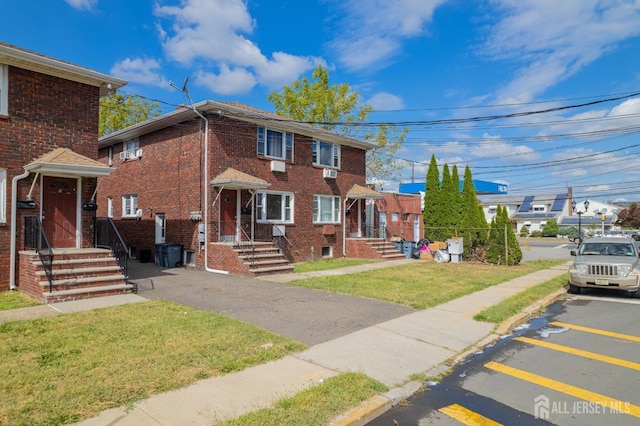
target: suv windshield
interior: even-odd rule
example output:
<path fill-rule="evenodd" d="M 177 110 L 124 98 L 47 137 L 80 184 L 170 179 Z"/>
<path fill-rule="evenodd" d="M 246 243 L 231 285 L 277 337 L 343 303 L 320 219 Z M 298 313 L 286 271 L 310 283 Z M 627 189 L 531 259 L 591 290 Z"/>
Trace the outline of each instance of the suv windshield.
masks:
<path fill-rule="evenodd" d="M 635 256 L 636 254 L 633 245 L 634 244 L 617 242 L 585 242 L 580 246 L 579 253 L 581 255 L 600 255 L 623 256 Z"/>

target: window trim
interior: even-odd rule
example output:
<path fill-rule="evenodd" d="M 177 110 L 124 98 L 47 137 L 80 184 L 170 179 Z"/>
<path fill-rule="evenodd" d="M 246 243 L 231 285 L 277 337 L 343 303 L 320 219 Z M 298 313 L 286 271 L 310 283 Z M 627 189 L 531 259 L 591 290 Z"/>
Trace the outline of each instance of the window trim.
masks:
<path fill-rule="evenodd" d="M 138 209 L 139 201 L 138 194 L 134 193 L 127 194 L 122 194 L 122 218 L 133 218 L 137 217 L 136 213 Z M 127 212 L 126 207 L 127 209 L 127 201 L 129 199 L 130 199 L 132 203 L 134 199 L 135 201 L 135 208 L 133 202 L 131 205 L 131 213 Z"/>
<path fill-rule="evenodd" d="M 0 168 L 0 223 L 6 223 L 7 188 L 7 169 L 3 168 Z"/>
<path fill-rule="evenodd" d="M 315 224 L 340 224 L 342 215 L 341 213 L 342 209 L 341 204 L 342 204 L 339 196 L 332 195 L 318 194 L 314 194 L 313 197 L 312 222 Z M 322 204 L 320 200 L 330 198 L 332 202 L 331 211 L 332 219 L 328 221 L 321 220 L 323 216 L 321 208 Z"/>
<path fill-rule="evenodd" d="M 264 156 L 264 157 L 293 162 L 294 160 L 294 137 L 293 133 L 273 129 L 261 126 L 257 126 L 256 143 L 256 149 L 257 155 Z M 267 151 L 269 147 L 268 143 L 269 137 L 268 139 L 269 132 L 278 133 L 282 135 L 281 148 L 283 156 L 269 155 Z"/>
<path fill-rule="evenodd" d="M 340 169 L 341 165 L 341 145 L 337 143 L 333 143 L 314 139 L 312 142 L 312 163 L 317 166 Z M 319 145 L 325 144 L 330 146 L 331 152 L 331 164 L 325 164 L 320 162 L 319 149 Z"/>
<path fill-rule="evenodd" d="M 8 65 L 4 64 L 0 64 L 0 115 L 8 116 L 8 105 L 9 101 L 8 96 L 8 84 L 9 76 Z"/>
<path fill-rule="evenodd" d="M 256 192 L 256 223 L 290 224 L 294 223 L 294 192 L 278 191 L 268 191 L 262 190 Z M 276 220 L 267 218 L 268 210 L 268 205 L 263 201 L 267 200 L 268 195 L 278 195 L 282 196 L 280 208 L 281 219 Z"/>

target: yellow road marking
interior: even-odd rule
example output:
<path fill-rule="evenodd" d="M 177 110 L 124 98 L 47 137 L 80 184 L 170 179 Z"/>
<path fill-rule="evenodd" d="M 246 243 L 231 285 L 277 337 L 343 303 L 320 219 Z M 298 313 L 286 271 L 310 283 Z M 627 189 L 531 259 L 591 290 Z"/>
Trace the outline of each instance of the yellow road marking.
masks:
<path fill-rule="evenodd" d="M 584 389 L 528 372 L 505 365 L 494 362 L 490 362 L 484 365 L 490 369 L 517 378 L 581 399 L 600 405 L 606 408 L 619 407 L 624 407 L 624 413 L 640 418 L 640 406 L 635 405 Z"/>
<path fill-rule="evenodd" d="M 548 324 L 560 327 L 564 327 L 580 331 L 612 337 L 631 341 L 640 342 L 640 337 L 636 336 L 618 333 L 597 329 L 575 325 L 559 322 L 551 322 Z"/>
<path fill-rule="evenodd" d="M 599 354 L 570 347 L 556 344 L 545 341 L 538 340 L 526 337 L 517 337 L 516 340 L 550 349 L 599 361 L 636 370 L 640 370 L 640 363 L 637 363 L 621 359 Z"/>
<path fill-rule="evenodd" d="M 458 404 L 454 404 L 440 408 L 438 411 L 466 425 L 475 425 L 479 426 L 483 425 L 490 426 L 501 426 L 501 424 L 468 409 Z"/>

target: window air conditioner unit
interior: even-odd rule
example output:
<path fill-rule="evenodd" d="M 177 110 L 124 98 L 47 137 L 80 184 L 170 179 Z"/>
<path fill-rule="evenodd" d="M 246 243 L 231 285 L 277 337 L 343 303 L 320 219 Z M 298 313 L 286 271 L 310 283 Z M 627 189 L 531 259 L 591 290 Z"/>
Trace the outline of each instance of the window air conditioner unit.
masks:
<path fill-rule="evenodd" d="M 275 237 L 285 236 L 285 226 L 283 225 L 273 225 L 272 231 L 272 235 Z"/>
<path fill-rule="evenodd" d="M 331 169 L 323 169 L 323 177 L 326 178 L 334 179 L 337 178 L 337 170 Z"/>
<path fill-rule="evenodd" d="M 140 158 L 142 157 L 143 150 L 140 148 L 135 150 L 135 157 Z"/>
<path fill-rule="evenodd" d="M 129 159 L 134 158 L 134 153 L 130 151 L 122 151 L 120 154 L 120 158 L 121 160 L 125 160 Z"/>
<path fill-rule="evenodd" d="M 285 162 L 281 161 L 277 161 L 273 160 L 270 165 L 272 173 L 273 172 L 284 172 L 286 171 Z"/>

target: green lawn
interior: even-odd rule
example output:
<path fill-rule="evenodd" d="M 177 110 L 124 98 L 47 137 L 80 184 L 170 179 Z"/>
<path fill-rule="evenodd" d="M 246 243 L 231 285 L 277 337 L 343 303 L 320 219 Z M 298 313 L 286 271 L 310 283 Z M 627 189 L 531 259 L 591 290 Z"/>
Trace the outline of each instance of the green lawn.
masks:
<path fill-rule="evenodd" d="M 249 366 L 266 362 L 303 349 L 304 345 L 262 329 L 217 314 L 196 310 L 169 302 L 152 301 L 34 320 L 9 322 L 0 325 L 0 425 L 54 425 L 74 423 L 92 416 L 107 408 L 129 405 L 158 393 L 183 387 L 202 379 L 241 370 Z"/>
<path fill-rule="evenodd" d="M 509 267 L 475 263 L 440 263 L 425 261 L 416 262 L 401 266 L 354 274 L 312 278 L 294 281 L 289 283 L 298 286 L 371 298 L 391 302 L 418 309 L 429 308 L 502 282 L 565 262 L 564 261 L 540 260 Z"/>
<path fill-rule="evenodd" d="M 35 299 L 17 291 L 4 291 L 0 293 L 0 310 L 5 310 L 21 308 L 26 307 L 36 306 L 42 304 L 42 303 Z"/>
<path fill-rule="evenodd" d="M 294 263 L 294 273 L 300 273 L 318 271 L 335 269 L 364 264 L 375 263 L 377 260 L 367 259 L 334 258 L 336 259 L 321 259 L 313 261 Z"/>

